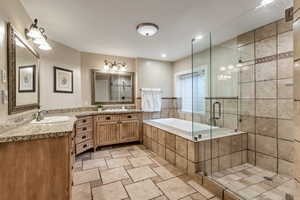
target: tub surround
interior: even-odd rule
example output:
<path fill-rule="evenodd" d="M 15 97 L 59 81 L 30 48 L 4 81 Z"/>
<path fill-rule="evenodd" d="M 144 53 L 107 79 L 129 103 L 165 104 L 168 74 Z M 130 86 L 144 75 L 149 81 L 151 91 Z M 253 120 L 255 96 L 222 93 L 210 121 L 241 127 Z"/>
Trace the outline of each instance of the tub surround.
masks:
<path fill-rule="evenodd" d="M 238 133 L 233 132 L 221 138 L 214 138 L 211 140 L 206 139 L 196 142 L 190 139 L 185 138 L 187 134 L 184 134 L 180 131 L 176 129 L 161 125 L 150 120 L 151 121 L 144 121 L 143 128 L 143 144 L 149 149 L 156 153 L 162 158 L 189 174 L 193 174 L 200 171 L 204 174 L 208 174 L 243 164 L 247 162 L 247 134 L 242 132 Z"/>
<path fill-rule="evenodd" d="M 143 123 L 152 126 L 156 127 L 162 130 L 176 135 L 193 142 L 199 142 L 209 140 L 211 139 L 210 131 L 211 129 L 212 128 L 212 136 L 214 139 L 219 138 L 225 137 L 229 135 L 236 135 L 243 134 L 246 132 L 239 131 L 235 131 L 227 128 L 211 127 L 208 125 L 190 121 L 173 118 L 166 118 L 168 119 L 148 120 L 144 120 Z M 195 133 L 193 133 L 192 128 L 193 126 L 197 126 L 202 129 Z M 200 138 L 195 139 L 193 135 L 193 134 L 197 135 L 199 134 L 203 136 Z M 172 124 L 168 124 L 168 121 L 173 121 L 170 123 L 175 123 L 176 127 Z"/>

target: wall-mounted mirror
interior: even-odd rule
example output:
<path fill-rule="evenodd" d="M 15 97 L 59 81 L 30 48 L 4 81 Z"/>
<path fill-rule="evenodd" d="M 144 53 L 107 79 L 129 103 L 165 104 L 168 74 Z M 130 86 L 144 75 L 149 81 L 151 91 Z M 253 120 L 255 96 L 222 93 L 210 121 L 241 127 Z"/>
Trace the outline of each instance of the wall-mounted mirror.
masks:
<path fill-rule="evenodd" d="M 92 70 L 92 105 L 99 104 L 134 104 L 134 72 L 112 73 L 105 73 L 96 70 Z"/>
<path fill-rule="evenodd" d="M 8 23 L 7 28 L 7 36 L 8 74 L 8 113 L 13 114 L 23 112 L 29 110 L 35 109 L 39 107 L 39 56 L 37 52 L 25 42 L 21 38 L 15 31 L 10 23 Z"/>

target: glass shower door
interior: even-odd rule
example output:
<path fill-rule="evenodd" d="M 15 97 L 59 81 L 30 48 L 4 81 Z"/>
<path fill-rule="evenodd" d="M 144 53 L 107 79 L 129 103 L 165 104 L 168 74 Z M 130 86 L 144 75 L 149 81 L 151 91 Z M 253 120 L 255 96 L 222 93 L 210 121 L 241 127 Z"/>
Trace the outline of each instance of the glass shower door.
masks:
<path fill-rule="evenodd" d="M 194 140 L 197 144 L 197 149 L 199 152 L 198 169 L 200 174 L 204 175 L 208 174 L 211 170 L 211 147 L 210 149 L 212 136 L 211 127 L 212 129 L 211 123 L 212 113 L 210 112 L 212 105 L 210 100 L 211 88 L 211 33 L 199 39 L 192 39 L 192 72 L 193 76 L 192 87 L 192 107 L 193 113 L 192 117 L 193 125 L 193 136 Z"/>

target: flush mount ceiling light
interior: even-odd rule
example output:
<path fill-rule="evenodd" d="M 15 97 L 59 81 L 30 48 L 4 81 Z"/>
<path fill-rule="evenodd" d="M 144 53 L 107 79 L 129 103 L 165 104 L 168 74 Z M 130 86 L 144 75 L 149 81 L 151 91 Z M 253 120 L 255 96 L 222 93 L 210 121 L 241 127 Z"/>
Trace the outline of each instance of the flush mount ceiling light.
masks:
<path fill-rule="evenodd" d="M 30 40 L 34 43 L 40 46 L 38 47 L 43 50 L 50 50 L 52 49 L 50 45 L 48 44 L 47 40 L 47 36 L 45 34 L 45 29 L 40 27 L 38 27 L 38 21 L 39 20 L 35 19 L 33 24 L 27 29 L 25 29 L 25 34 L 28 40 Z"/>
<path fill-rule="evenodd" d="M 159 27 L 156 24 L 152 23 L 142 23 L 137 26 L 136 31 L 140 34 L 146 37 L 150 37 L 155 35 L 159 31 Z"/>
<path fill-rule="evenodd" d="M 162 54 L 161 56 L 162 58 L 166 58 L 168 56 L 166 54 Z"/>

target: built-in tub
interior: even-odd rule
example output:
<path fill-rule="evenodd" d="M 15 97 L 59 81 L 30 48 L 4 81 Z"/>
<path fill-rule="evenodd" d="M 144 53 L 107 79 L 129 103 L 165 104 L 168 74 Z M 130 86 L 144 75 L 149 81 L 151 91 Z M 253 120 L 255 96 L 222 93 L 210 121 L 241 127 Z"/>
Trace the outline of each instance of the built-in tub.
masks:
<path fill-rule="evenodd" d="M 239 134 L 243 133 L 235 130 L 225 128 L 221 128 L 200 123 L 184 120 L 173 118 L 163 118 L 161 119 L 145 120 L 144 123 L 151 125 L 166 131 L 177 135 L 193 141 L 202 141 L 206 140 L 213 139 Z"/>
<path fill-rule="evenodd" d="M 177 167 L 191 174 L 200 172 L 210 173 L 240 165 L 247 162 L 247 134 L 243 132 L 239 132 L 234 130 L 216 127 L 212 127 L 208 125 L 199 123 L 193 123 L 190 121 L 173 118 L 166 118 L 162 119 L 145 120 L 143 124 L 143 144 L 149 149 L 156 153 L 161 157 Z M 194 135 L 202 135 L 198 138 L 193 137 L 193 129 L 194 131 Z"/>

